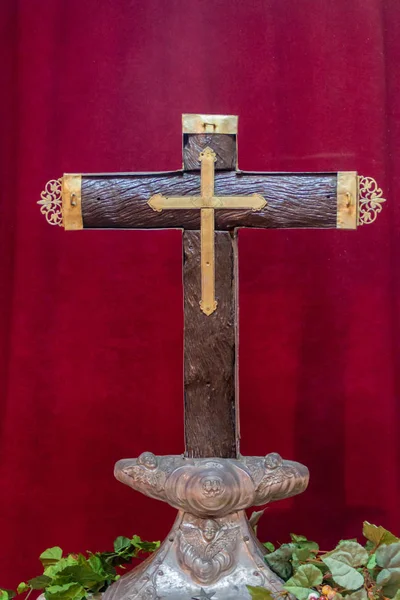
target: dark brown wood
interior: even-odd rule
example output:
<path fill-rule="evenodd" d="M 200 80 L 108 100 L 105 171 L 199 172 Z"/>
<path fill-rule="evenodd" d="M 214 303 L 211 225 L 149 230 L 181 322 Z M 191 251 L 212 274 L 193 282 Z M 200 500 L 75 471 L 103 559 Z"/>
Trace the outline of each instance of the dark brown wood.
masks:
<path fill-rule="evenodd" d="M 199 310 L 199 301 L 201 296 L 200 261 L 200 231 L 185 231 L 183 235 L 184 257 L 183 273 L 184 289 L 184 370 L 186 455 L 190 457 L 212 457 L 235 458 L 238 452 L 237 409 L 235 402 L 235 368 L 236 290 L 235 263 L 237 259 L 236 246 L 236 235 L 228 232 L 215 232 L 216 285 L 216 298 L 218 302 L 218 308 L 212 315 L 206 316 Z M 236 349 L 236 362 L 239 354 Z"/>
<path fill-rule="evenodd" d="M 197 170 L 200 168 L 199 155 L 206 147 L 210 147 L 216 154 L 215 170 L 231 170 L 236 168 L 237 160 L 237 156 L 236 135 L 224 134 L 184 134 L 183 139 L 183 164 L 185 170 Z"/>
<path fill-rule="evenodd" d="M 337 200 L 337 174 L 290 174 L 248 173 L 229 171 L 218 171 L 215 176 L 215 195 L 247 195 L 253 193 L 263 194 L 269 204 L 261 211 L 255 212 L 243 210 L 215 210 L 215 225 L 217 230 L 228 230 L 239 227 L 282 228 L 336 228 Z M 84 228 L 171 228 L 200 229 L 200 210 L 166 210 L 156 214 L 146 203 L 152 194 L 161 193 L 167 196 L 195 195 L 200 193 L 200 180 L 199 173 L 189 172 L 176 172 L 164 174 L 88 175 L 82 175 L 82 211 Z"/>

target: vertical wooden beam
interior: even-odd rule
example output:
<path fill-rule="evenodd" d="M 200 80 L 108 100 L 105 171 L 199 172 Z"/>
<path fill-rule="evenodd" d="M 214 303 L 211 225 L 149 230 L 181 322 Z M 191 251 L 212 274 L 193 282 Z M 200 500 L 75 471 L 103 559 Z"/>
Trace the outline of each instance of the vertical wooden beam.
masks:
<path fill-rule="evenodd" d="M 183 166 L 185 170 L 197 170 L 200 168 L 199 155 L 206 147 L 210 147 L 216 154 L 215 170 L 235 170 L 237 163 L 237 139 L 236 135 L 220 134 L 184 134 L 183 139 Z"/>
<path fill-rule="evenodd" d="M 237 456 L 239 443 L 237 393 L 235 398 L 235 390 L 238 386 L 237 377 L 237 363 L 236 332 L 237 328 L 236 295 L 237 265 L 236 234 L 220 231 L 215 233 L 216 298 L 218 302 L 218 309 L 208 317 L 200 310 L 199 303 L 201 296 L 200 241 L 200 231 L 185 231 L 183 235 L 184 257 L 183 273 L 184 293 L 184 379 L 185 401 L 185 433 L 186 457 L 214 457 L 233 458 Z"/>

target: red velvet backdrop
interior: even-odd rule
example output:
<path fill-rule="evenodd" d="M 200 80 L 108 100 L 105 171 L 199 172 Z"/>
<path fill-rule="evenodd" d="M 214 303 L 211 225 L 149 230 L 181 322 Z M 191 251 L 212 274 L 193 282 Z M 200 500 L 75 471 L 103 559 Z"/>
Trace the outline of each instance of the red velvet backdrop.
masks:
<path fill-rule="evenodd" d="M 243 454 L 263 454 L 273 450 L 308 464 L 312 475 L 309 489 L 302 497 L 270 506 L 260 528 L 261 538 L 284 541 L 291 530 L 321 539 L 326 544 L 359 534 L 363 518 L 399 530 L 399 278 L 399 157 L 396 153 L 400 131 L 398 63 L 400 10 L 397 0 L 284 1 L 280 0 L 10 0 L 2 2 L 2 60 L 1 254 L 1 334 L 0 475 L 0 585 L 9 586 L 38 573 L 37 555 L 46 547 L 59 544 L 66 550 L 107 549 L 117 535 L 137 533 L 150 540 L 164 537 L 173 521 L 175 510 L 135 493 L 113 479 L 113 462 L 149 449 L 159 454 L 183 451 L 181 236 L 177 231 L 151 232 L 110 231 L 67 233 L 47 225 L 36 203 L 46 182 L 67 172 L 171 170 L 181 166 L 181 112 L 231 113 L 240 115 L 239 138 L 240 168 L 256 170 L 354 170 L 377 178 L 388 200 L 376 223 L 353 232 L 319 231 L 243 231 L 240 236 L 241 292 L 241 417 Z"/>

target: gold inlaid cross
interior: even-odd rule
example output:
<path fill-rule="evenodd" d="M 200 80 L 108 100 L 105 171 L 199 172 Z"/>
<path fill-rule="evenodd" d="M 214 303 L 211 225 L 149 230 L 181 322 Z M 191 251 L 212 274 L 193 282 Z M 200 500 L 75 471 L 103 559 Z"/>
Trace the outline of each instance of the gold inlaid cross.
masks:
<path fill-rule="evenodd" d="M 149 199 L 148 203 L 151 208 L 158 212 L 168 209 L 197 209 L 201 211 L 201 295 L 200 308 L 208 317 L 217 309 L 217 302 L 215 298 L 215 269 L 214 246 L 214 211 L 220 209 L 243 209 L 257 211 L 265 207 L 267 203 L 263 196 L 259 194 L 254 194 L 247 196 L 214 196 L 214 164 L 216 160 L 216 154 L 211 148 L 207 147 L 199 154 L 199 160 L 201 164 L 201 196 L 173 196 L 167 197 L 161 194 L 155 194 Z"/>

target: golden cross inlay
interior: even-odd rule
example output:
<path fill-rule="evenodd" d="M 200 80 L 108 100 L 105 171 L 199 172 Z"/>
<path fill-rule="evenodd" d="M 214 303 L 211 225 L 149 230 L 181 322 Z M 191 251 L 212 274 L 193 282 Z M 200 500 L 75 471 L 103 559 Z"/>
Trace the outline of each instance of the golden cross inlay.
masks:
<path fill-rule="evenodd" d="M 201 196 L 173 196 L 167 197 L 161 194 L 154 194 L 148 201 L 149 206 L 158 213 L 163 210 L 196 209 L 200 210 L 201 216 L 201 295 L 200 308 L 208 317 L 217 309 L 217 303 L 215 296 L 214 220 L 214 211 L 220 209 L 244 209 L 256 211 L 260 210 L 266 206 L 267 202 L 260 194 L 254 194 L 247 196 L 214 196 L 214 178 L 216 155 L 212 149 L 207 147 L 200 153 L 199 158 L 201 165 Z"/>

